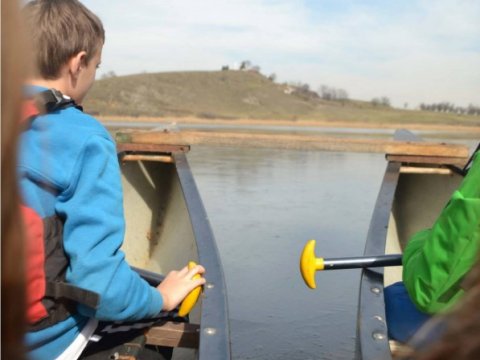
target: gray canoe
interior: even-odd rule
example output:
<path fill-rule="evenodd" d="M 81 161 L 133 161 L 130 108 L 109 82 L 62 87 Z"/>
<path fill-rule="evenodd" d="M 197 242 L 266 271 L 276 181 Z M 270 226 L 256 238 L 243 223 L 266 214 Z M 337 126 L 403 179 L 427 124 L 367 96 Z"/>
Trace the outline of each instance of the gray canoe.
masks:
<path fill-rule="evenodd" d="M 364 255 L 395 254 L 400 253 L 411 236 L 419 230 L 431 227 L 455 189 L 458 187 L 463 177 L 457 173 L 452 165 L 458 165 L 465 162 L 465 158 L 454 159 L 448 156 L 387 156 L 388 162 L 369 228 Z M 408 348 L 388 340 L 383 290 L 386 285 L 402 280 L 402 266 L 396 267 L 362 269 L 357 319 L 357 357 L 363 359 L 391 359 L 396 352 L 408 351 Z M 406 141 L 419 141 L 412 133 L 405 131 L 396 131 L 395 139 Z"/>
<path fill-rule="evenodd" d="M 212 360 L 219 359 L 223 360 L 231 358 L 228 312 L 224 274 L 214 236 L 185 154 L 189 146 L 164 146 L 156 144 L 134 144 L 120 141 L 117 146 L 122 175 L 126 224 L 126 236 L 123 248 L 130 265 L 152 272 L 165 275 L 172 270 L 180 269 L 192 261 L 202 264 L 206 269 L 207 283 L 204 287 L 204 291 L 189 317 L 190 325 L 175 323 L 153 329 L 149 333 L 154 343 L 157 336 L 161 344 L 165 339 L 174 343 L 174 358 Z"/>

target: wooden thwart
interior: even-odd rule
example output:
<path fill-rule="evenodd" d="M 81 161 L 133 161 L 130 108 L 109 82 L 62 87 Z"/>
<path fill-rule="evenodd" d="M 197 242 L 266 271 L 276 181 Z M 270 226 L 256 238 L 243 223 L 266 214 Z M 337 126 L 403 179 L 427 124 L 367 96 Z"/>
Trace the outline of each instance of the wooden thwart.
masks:
<path fill-rule="evenodd" d="M 453 171 L 452 170 L 448 168 L 438 167 L 431 167 L 402 166 L 400 169 L 400 173 L 413 174 L 429 174 L 448 175 L 452 175 Z"/>
<path fill-rule="evenodd" d="M 195 324 L 173 322 L 167 321 L 165 323 L 152 327 L 145 333 L 146 337 L 146 344 L 153 345 L 171 347 L 198 348 L 199 344 L 199 332 L 200 326 Z"/>
<path fill-rule="evenodd" d="M 156 143 L 145 145 L 146 144 L 133 143 L 126 141 L 123 137 L 123 133 L 117 134 L 117 152 L 122 153 L 128 152 L 155 153 L 159 153 L 170 154 L 176 152 L 187 152 L 190 150 L 190 146 L 186 145 L 168 144 L 154 144 Z M 131 136 L 128 133 L 127 136 Z"/>
<path fill-rule="evenodd" d="M 391 154 L 386 154 L 386 160 L 391 161 L 406 163 L 417 164 L 428 164 L 449 165 L 453 165 L 463 167 L 467 161 L 468 155 L 464 157 L 456 156 L 458 157 L 450 156 L 433 156 L 413 155 L 397 154 L 399 155 Z"/>
<path fill-rule="evenodd" d="M 172 157 L 168 155 L 126 155 L 122 157 L 122 161 L 151 161 L 169 163 L 173 163 L 174 161 Z"/>
<path fill-rule="evenodd" d="M 215 146 L 238 146 L 308 150 L 363 152 L 385 153 L 396 155 L 416 155 L 438 157 L 448 157 L 465 161 L 469 154 L 468 148 L 462 145 L 438 143 L 399 141 L 379 139 L 346 138 L 317 135 L 295 134 L 276 134 L 229 132 L 185 131 L 172 133 L 151 131 L 153 132 L 140 132 L 122 133 L 117 136 L 117 140 L 146 144 L 156 144 L 184 146 L 201 144 Z"/>

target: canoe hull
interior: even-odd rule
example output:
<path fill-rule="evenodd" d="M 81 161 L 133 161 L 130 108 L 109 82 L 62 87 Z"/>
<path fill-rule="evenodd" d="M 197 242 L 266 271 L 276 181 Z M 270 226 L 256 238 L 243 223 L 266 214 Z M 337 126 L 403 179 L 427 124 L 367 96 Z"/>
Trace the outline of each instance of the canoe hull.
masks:
<path fill-rule="evenodd" d="M 214 236 L 185 154 L 185 146 L 170 146 L 150 144 L 119 143 L 118 147 L 122 178 L 126 227 L 126 234 L 124 244 L 122 248 L 130 265 L 138 268 L 165 275 L 172 270 L 177 270 L 187 265 L 190 260 L 200 263 L 205 267 L 207 283 L 203 289 L 203 294 L 189 315 L 190 323 L 199 325 L 198 336 L 199 344 L 197 349 L 174 348 L 174 358 L 183 359 L 201 359 L 222 360 L 231 358 L 229 323 L 224 274 Z"/>
<path fill-rule="evenodd" d="M 419 157 L 415 157 L 414 163 L 402 161 L 389 161 L 375 207 L 367 237 L 364 255 L 368 256 L 384 254 L 397 254 L 402 252 L 410 237 L 419 230 L 431 227 L 453 192 L 461 182 L 462 177 L 455 172 L 451 170 L 451 163 L 442 163 L 441 158 L 431 159 L 425 156 L 425 161 L 419 161 Z M 356 350 L 358 358 L 367 359 L 391 359 L 392 355 L 388 335 L 385 313 L 385 307 L 383 291 L 384 287 L 402 279 L 402 266 L 392 267 L 364 269 L 361 276 L 357 320 L 357 339 Z M 412 141 L 419 141 L 409 132 L 398 132 L 396 136 Z"/>
<path fill-rule="evenodd" d="M 137 161 L 122 163 L 122 184 L 124 192 L 124 203 L 126 223 L 126 235 L 123 249 L 126 253 L 127 261 L 133 266 L 145 269 L 162 274 L 166 274 L 170 271 L 185 266 L 189 260 L 198 262 L 198 252 L 190 218 L 176 170 L 174 164 L 150 161 Z"/>

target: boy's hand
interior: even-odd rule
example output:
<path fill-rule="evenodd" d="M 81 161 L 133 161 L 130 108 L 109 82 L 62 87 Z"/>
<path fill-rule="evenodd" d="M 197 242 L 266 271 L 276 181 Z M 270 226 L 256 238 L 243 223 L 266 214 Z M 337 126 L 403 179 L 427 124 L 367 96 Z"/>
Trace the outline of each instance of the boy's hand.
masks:
<path fill-rule="evenodd" d="M 171 271 L 158 286 L 157 289 L 161 294 L 163 299 L 163 310 L 170 311 L 176 308 L 185 297 L 195 288 L 202 285 L 206 282 L 205 278 L 191 279 L 197 274 L 204 274 L 205 270 L 202 265 L 197 265 L 189 270 L 187 266 L 178 271 Z"/>

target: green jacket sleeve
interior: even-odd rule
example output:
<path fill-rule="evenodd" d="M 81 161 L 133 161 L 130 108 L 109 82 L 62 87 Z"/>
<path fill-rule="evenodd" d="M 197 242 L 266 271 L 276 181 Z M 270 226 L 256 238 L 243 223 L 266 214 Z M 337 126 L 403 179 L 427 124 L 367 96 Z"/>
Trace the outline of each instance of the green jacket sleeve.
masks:
<path fill-rule="evenodd" d="M 461 284 L 464 277 L 476 261 L 480 248 L 480 152 L 476 153 L 469 172 L 459 187 L 453 194 L 450 200 L 437 219 L 432 228 L 416 233 L 409 242 L 405 249 L 403 256 L 403 281 L 412 300 L 422 312 L 435 313 L 447 310 L 463 295 Z"/>

